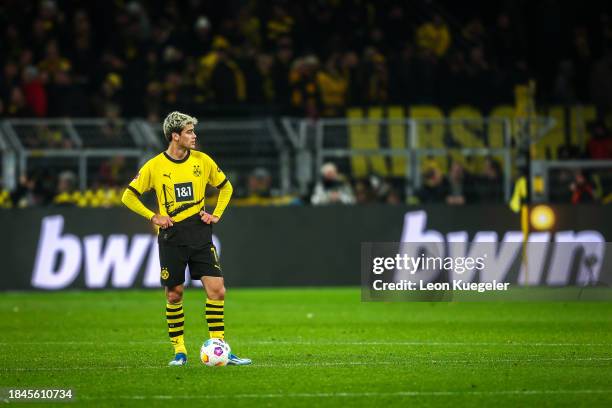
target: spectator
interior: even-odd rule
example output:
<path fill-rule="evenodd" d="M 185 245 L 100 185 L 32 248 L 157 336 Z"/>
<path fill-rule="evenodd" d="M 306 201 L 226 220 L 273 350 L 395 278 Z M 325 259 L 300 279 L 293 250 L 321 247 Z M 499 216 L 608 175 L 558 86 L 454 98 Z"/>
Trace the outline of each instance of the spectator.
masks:
<path fill-rule="evenodd" d="M 248 197 L 259 198 L 270 198 L 272 195 L 271 187 L 272 185 L 272 178 L 270 173 L 267 169 L 262 167 L 258 167 L 252 171 L 248 178 Z"/>
<path fill-rule="evenodd" d="M 74 43 L 69 58 L 72 63 L 72 69 L 75 79 L 78 83 L 89 87 L 94 79 L 94 75 L 96 68 L 96 54 L 94 41 L 89 17 L 84 10 L 78 10 L 75 14 L 73 19 L 74 33 Z"/>
<path fill-rule="evenodd" d="M 71 69 L 71 65 L 70 61 L 66 58 L 60 55 L 59 47 L 56 40 L 52 40 L 47 44 L 46 49 L 46 55 L 44 59 L 38 64 L 38 68 L 45 74 L 50 78 L 53 78 L 57 73 L 69 71 Z"/>
<path fill-rule="evenodd" d="M 382 203 L 394 205 L 400 204 L 402 201 L 402 196 L 397 189 L 393 179 L 389 178 L 385 179 L 376 175 L 369 176 L 369 182 L 375 196 L 377 202 Z M 400 183 L 398 184 L 403 184 L 399 179 Z"/>
<path fill-rule="evenodd" d="M 202 15 L 197 18 L 194 24 L 194 34 L 189 43 L 190 46 L 189 55 L 193 57 L 201 57 L 207 54 L 211 51 L 212 40 L 212 36 L 211 32 L 212 28 L 210 21 L 207 17 Z"/>
<path fill-rule="evenodd" d="M 182 103 L 202 111 L 211 111 L 211 105 L 225 105 L 214 114 L 230 113 L 246 101 L 259 105 L 278 104 L 283 113 L 293 113 L 313 118 L 331 115 L 328 106 L 329 92 L 318 93 L 316 77 L 330 79 L 322 89 L 329 91 L 340 77 L 347 83 L 344 105 L 433 104 L 446 108 L 466 103 L 484 105 L 514 103 L 513 84 L 526 81 L 535 67 L 539 71 L 538 98 L 553 96 L 559 101 L 595 102 L 602 116 L 611 113 L 610 84 L 611 70 L 607 51 L 612 43 L 612 25 L 609 15 L 597 8 L 550 0 L 540 2 L 529 10 L 504 3 L 467 16 L 459 3 L 447 2 L 432 7 L 403 2 L 335 2 L 264 2 L 257 0 L 238 8 L 238 12 L 228 16 L 223 6 L 206 6 L 200 1 L 163 3 L 135 1 L 83 3 L 71 10 L 73 3 L 49 0 L 2 6 L 5 27 L 0 33 L 0 64 L 4 66 L 0 92 L 5 111 L 19 111 L 11 101 L 13 87 L 25 88 L 20 74 L 30 65 L 38 68 L 49 99 L 46 116 L 69 116 L 90 115 L 90 105 L 97 116 L 109 109 L 100 109 L 100 92 L 110 73 L 121 78 L 120 101 L 114 101 L 112 110 L 125 117 L 147 117 L 152 109 L 146 99 L 151 83 L 159 83 L 162 95 L 165 81 L 180 82 L 182 94 L 167 92 L 167 105 Z M 578 15 L 577 24 L 565 30 L 560 17 Z M 323 71 L 309 62 L 324 57 L 326 61 Z M 77 102 L 58 105 L 57 94 Z M 338 55 L 334 71 L 328 63 L 330 55 Z M 531 36 L 527 54 L 526 32 L 538 32 Z M 486 27 L 484 21 L 494 21 L 493 27 Z M 454 42 L 452 27 L 460 36 Z M 31 114 L 43 112 L 37 106 Z M 267 55 L 274 55 L 272 66 Z"/>
<path fill-rule="evenodd" d="M 511 66 L 514 62 L 525 57 L 524 44 L 523 37 L 519 28 L 507 12 L 502 12 L 497 16 L 496 25 L 492 31 L 493 35 L 492 41 L 492 45 L 498 66 L 503 67 Z M 480 45 L 484 45 L 483 41 Z"/>
<path fill-rule="evenodd" d="M 3 74 L 0 83 L 0 98 L 8 102 L 11 98 L 11 93 L 13 88 L 20 86 L 19 69 L 18 65 L 14 62 L 10 61 L 4 65 Z"/>
<path fill-rule="evenodd" d="M 575 102 L 576 98 L 574 91 L 575 89 L 574 85 L 575 79 L 574 68 L 572 62 L 569 60 L 564 60 L 559 65 L 553 91 L 553 95 L 555 100 L 564 104 L 569 104 Z"/>
<path fill-rule="evenodd" d="M 24 86 L 23 87 L 25 98 L 29 108 L 37 117 L 47 117 L 47 94 L 44 86 L 37 69 L 33 66 L 29 66 L 24 68 L 22 77 Z"/>
<path fill-rule="evenodd" d="M 291 97 L 292 93 L 290 81 L 290 73 L 292 62 L 294 55 L 292 43 L 289 37 L 283 37 L 278 41 L 272 69 L 272 76 L 274 81 L 275 99 L 275 103 L 286 107 L 291 105 Z"/>
<path fill-rule="evenodd" d="M 417 194 L 419 201 L 424 204 L 437 203 L 443 203 L 448 194 L 448 180 L 443 176 L 442 172 L 438 166 L 433 164 L 423 173 L 423 185 L 421 189 Z"/>
<path fill-rule="evenodd" d="M 74 195 L 76 188 L 76 175 L 72 171 L 66 170 L 59 174 L 58 178 L 57 191 L 56 195 L 53 200 L 53 204 L 61 206 L 71 206 L 76 204 L 74 199 Z"/>
<path fill-rule="evenodd" d="M 364 51 L 364 72 L 365 83 L 362 83 L 364 95 L 363 99 L 366 104 L 371 105 L 379 105 L 384 104 L 388 101 L 389 83 L 389 79 L 386 58 L 376 48 L 370 47 Z"/>
<path fill-rule="evenodd" d="M 247 182 L 247 188 L 248 192 L 246 197 L 232 200 L 233 205 L 242 206 L 280 206 L 300 204 L 302 203 L 293 196 L 287 195 L 282 195 L 274 194 L 272 187 L 272 176 L 268 169 L 261 167 L 257 167 L 249 174 Z"/>
<path fill-rule="evenodd" d="M 244 75 L 237 64 L 230 56 L 230 44 L 224 37 L 218 36 L 213 41 L 213 54 L 214 59 L 210 70 L 210 85 L 212 92 L 213 101 L 220 104 L 229 104 L 241 102 L 246 99 L 246 87 Z"/>
<path fill-rule="evenodd" d="M 8 190 L 4 189 L 0 181 L 0 209 L 7 209 L 12 208 L 12 204 L 10 192 Z"/>
<path fill-rule="evenodd" d="M 126 176 L 129 171 L 126 165 L 126 160 L 124 156 L 118 155 L 108 160 L 104 161 L 100 167 L 98 175 L 98 179 L 103 185 L 116 187 L 121 185 L 125 182 L 127 178 Z"/>
<path fill-rule="evenodd" d="M 243 53 L 240 63 L 241 68 L 245 75 L 247 102 L 250 104 L 256 104 L 256 106 L 266 106 L 273 105 L 275 97 L 274 80 L 272 76 L 272 71 L 274 60 L 270 54 L 263 53 L 257 54 L 254 49 L 250 48 Z"/>
<path fill-rule="evenodd" d="M 398 57 L 390 61 L 390 82 L 389 86 L 390 90 L 390 102 L 395 103 L 408 104 L 415 100 L 414 95 L 417 84 L 415 79 L 416 73 L 415 71 L 416 67 L 414 47 L 409 43 L 405 43 Z"/>
<path fill-rule="evenodd" d="M 12 202 L 15 203 L 16 207 L 21 208 L 46 205 L 49 201 L 49 193 L 46 189 L 39 173 L 32 173 L 28 175 L 22 175 L 19 180 L 19 183 L 16 189 L 12 192 L 11 197 Z"/>
<path fill-rule="evenodd" d="M 485 203 L 499 203 L 503 201 L 503 183 L 501 166 L 496 160 L 491 157 L 487 157 L 484 162 L 484 167 L 481 176 L 476 178 L 473 188 L 479 201 Z"/>
<path fill-rule="evenodd" d="M 444 56 L 450 47 L 451 40 L 450 31 L 448 26 L 439 14 L 435 14 L 432 20 L 425 23 L 418 27 L 416 34 L 416 43 L 421 49 L 431 51 L 435 56 L 440 57 Z"/>
<path fill-rule="evenodd" d="M 107 117 L 115 112 L 120 113 L 121 111 L 122 94 L 121 92 L 123 81 L 120 75 L 116 73 L 109 73 L 102 84 L 99 91 L 94 97 L 93 103 L 94 105 L 94 111 L 98 117 Z"/>
<path fill-rule="evenodd" d="M 316 118 L 319 116 L 320 102 L 320 95 L 319 88 L 316 81 L 316 77 L 319 66 L 319 61 L 317 57 L 313 55 L 309 55 L 303 58 L 295 60 L 292 66 L 290 75 L 292 88 L 292 104 L 296 112 L 299 112 L 309 118 Z"/>
<path fill-rule="evenodd" d="M 494 96 L 494 75 L 490 63 L 486 58 L 483 46 L 477 46 L 470 50 L 469 58 L 466 69 L 467 73 L 467 81 L 470 92 L 470 96 L 471 102 L 482 108 L 489 104 Z"/>
<path fill-rule="evenodd" d="M 273 43 L 281 37 L 292 37 L 293 29 L 295 23 L 294 19 L 282 4 L 277 3 L 272 5 L 272 15 L 266 25 L 266 30 L 267 40 L 271 43 Z"/>
<path fill-rule="evenodd" d="M 354 50 L 350 50 L 342 54 L 341 61 L 341 66 L 342 76 L 347 80 L 346 106 L 353 106 L 361 103 L 360 95 L 361 97 L 361 80 L 359 73 L 360 62 L 357 54 Z"/>
<path fill-rule="evenodd" d="M 588 124 L 587 128 L 591 136 L 587 146 L 588 153 L 590 158 L 600 160 L 612 159 L 612 136 L 603 121 L 595 121 Z"/>
<path fill-rule="evenodd" d="M 589 77 L 593 64 L 593 52 L 587 27 L 579 26 L 574 29 L 570 59 L 572 67 L 572 90 L 579 101 L 585 102 L 589 100 Z"/>
<path fill-rule="evenodd" d="M 335 164 L 328 162 L 321 167 L 321 179 L 315 186 L 311 199 L 311 204 L 316 205 L 341 204 L 355 204 L 355 197 L 352 189 L 350 185 L 343 176 L 339 173 Z"/>
<path fill-rule="evenodd" d="M 371 204 L 376 202 L 376 198 L 368 179 L 360 179 L 355 181 L 354 187 L 355 199 L 356 204 Z"/>
<path fill-rule="evenodd" d="M 610 49 L 600 60 L 596 62 L 592 70 L 590 87 L 591 91 L 591 97 L 598 110 L 599 117 L 603 118 L 612 113 L 612 49 Z"/>
<path fill-rule="evenodd" d="M 9 99 L 6 108 L 6 112 L 7 116 L 18 118 L 25 118 L 34 116 L 34 112 L 32 110 L 28 105 L 26 99 L 22 90 L 18 87 L 13 87 L 10 93 Z"/>
<path fill-rule="evenodd" d="M 317 82 L 321 97 L 322 107 L 321 115 L 327 117 L 338 117 L 344 114 L 344 109 L 346 104 L 346 100 L 348 84 L 347 78 L 342 75 L 340 64 L 341 55 L 338 53 L 333 53 L 326 61 L 324 69 L 317 73 Z"/>
<path fill-rule="evenodd" d="M 448 194 L 446 197 L 446 203 L 452 205 L 464 205 L 466 202 L 466 184 L 466 173 L 464 168 L 458 161 L 453 161 L 450 169 L 448 178 L 449 184 Z"/>
<path fill-rule="evenodd" d="M 486 42 L 486 30 L 482 21 L 480 17 L 474 17 L 463 27 L 461 32 L 463 39 L 467 41 L 470 45 L 475 46 L 485 46 Z"/>
<path fill-rule="evenodd" d="M 595 199 L 594 189 L 592 185 L 587 179 L 584 174 L 582 170 L 577 170 L 574 175 L 574 179 L 571 183 L 569 187 L 572 194 L 571 199 L 571 204 L 593 203 Z"/>

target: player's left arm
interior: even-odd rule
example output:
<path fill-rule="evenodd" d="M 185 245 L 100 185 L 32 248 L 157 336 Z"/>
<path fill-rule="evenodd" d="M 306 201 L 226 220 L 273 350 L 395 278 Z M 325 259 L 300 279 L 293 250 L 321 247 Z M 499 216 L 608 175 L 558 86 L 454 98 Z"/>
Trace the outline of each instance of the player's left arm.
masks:
<path fill-rule="evenodd" d="M 211 169 L 208 180 L 208 184 L 214 186 L 220 190 L 219 195 L 215 209 L 212 214 L 202 211 L 200 213 L 202 221 L 208 224 L 213 223 L 217 223 L 221 217 L 231 198 L 233 191 L 233 187 L 225 175 L 212 159 L 209 158 L 211 167 Z"/>

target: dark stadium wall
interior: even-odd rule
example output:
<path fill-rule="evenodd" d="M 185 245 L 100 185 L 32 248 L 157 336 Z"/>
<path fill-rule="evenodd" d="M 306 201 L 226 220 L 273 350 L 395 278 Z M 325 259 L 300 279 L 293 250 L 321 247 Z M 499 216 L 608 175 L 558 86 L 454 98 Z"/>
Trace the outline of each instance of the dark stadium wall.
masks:
<path fill-rule="evenodd" d="M 504 206 L 476 206 L 452 207 L 440 205 L 427 207 L 381 206 L 330 207 L 230 208 L 214 231 L 228 286 L 287 286 L 360 285 L 360 244 L 373 242 L 421 241 L 433 236 L 445 240 L 448 233 L 462 231 L 472 240 L 479 231 L 495 231 L 500 242 L 508 231 L 520 231 L 519 217 Z M 4 254 L 3 277 L 0 284 L 1 290 L 56 290 L 68 288 L 104 289 L 108 288 L 159 287 L 159 269 L 156 240 L 149 223 L 125 209 L 61 209 L 9 210 L 0 212 L 0 220 L 6 231 L 0 237 L 0 244 Z M 561 233 L 589 240 L 609 241 L 612 236 L 612 215 L 609 207 L 591 206 L 554 206 L 557 217 L 550 239 Z"/>

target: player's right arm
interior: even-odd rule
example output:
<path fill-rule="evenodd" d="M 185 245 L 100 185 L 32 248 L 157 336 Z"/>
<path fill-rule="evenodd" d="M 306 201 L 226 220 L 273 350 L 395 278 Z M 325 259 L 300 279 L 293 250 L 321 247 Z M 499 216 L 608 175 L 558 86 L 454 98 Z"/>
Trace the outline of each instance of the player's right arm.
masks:
<path fill-rule="evenodd" d="M 141 194 L 151 189 L 152 185 L 150 166 L 150 162 L 147 162 L 141 169 L 137 175 L 128 186 L 124 192 L 122 197 L 122 201 L 129 209 L 151 221 L 152 223 L 161 227 L 162 228 L 166 228 L 173 225 L 173 221 L 170 217 L 156 214 L 144 205 L 139 198 Z"/>

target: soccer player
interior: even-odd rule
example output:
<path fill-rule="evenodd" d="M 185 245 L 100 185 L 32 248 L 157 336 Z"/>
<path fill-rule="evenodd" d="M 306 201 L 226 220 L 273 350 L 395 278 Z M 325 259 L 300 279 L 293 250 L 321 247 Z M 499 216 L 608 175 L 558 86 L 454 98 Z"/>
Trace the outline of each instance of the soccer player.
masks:
<path fill-rule="evenodd" d="M 163 124 L 164 135 L 169 144 L 167 150 L 149 160 L 130 183 L 122 197 L 123 203 L 133 211 L 141 215 L 159 227 L 158 240 L 161 272 L 160 277 L 167 297 L 166 314 L 169 335 L 176 356 L 168 365 L 181 366 L 187 363 L 187 352 L 184 340 L 184 316 L 182 303 L 184 287 L 185 269 L 188 264 L 192 279 L 201 279 L 206 293 L 205 316 L 211 338 L 224 339 L 224 300 L 225 292 L 224 281 L 215 246 L 212 242 L 212 225 L 218 222 L 228 204 L 233 191 L 232 186 L 214 160 L 204 153 L 194 150 L 196 139 L 194 129 L 198 119 L 176 111 L 166 117 Z M 207 183 L 220 190 L 217 205 L 211 214 L 204 209 L 205 190 Z M 140 201 L 139 196 L 153 188 L 158 202 L 159 213 L 154 213 Z M 251 363 L 250 359 L 240 358 L 231 353 L 228 365 L 247 365 Z"/>

